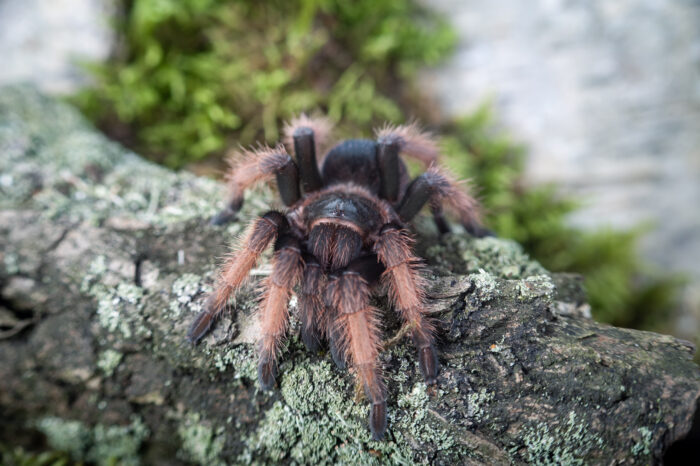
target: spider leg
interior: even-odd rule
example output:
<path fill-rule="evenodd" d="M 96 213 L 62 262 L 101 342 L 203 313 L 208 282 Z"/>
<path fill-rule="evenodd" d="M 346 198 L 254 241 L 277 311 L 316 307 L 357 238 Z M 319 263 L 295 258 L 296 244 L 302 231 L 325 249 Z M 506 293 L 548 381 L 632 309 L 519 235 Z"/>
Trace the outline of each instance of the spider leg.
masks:
<path fill-rule="evenodd" d="M 248 150 L 231 158 L 229 162 L 231 166 L 228 176 L 228 194 L 225 208 L 211 219 L 211 223 L 215 225 L 221 225 L 229 222 L 235 218 L 235 214 L 239 211 L 243 203 L 245 190 L 257 182 L 271 179 L 276 176 L 279 193 L 285 205 L 289 206 L 297 201 L 300 197 L 299 186 L 299 177 L 296 165 L 281 145 L 273 149 L 265 147 L 254 150 Z"/>
<path fill-rule="evenodd" d="M 284 131 L 284 143 L 289 150 L 293 149 L 294 145 L 293 134 L 300 128 L 310 128 L 314 135 L 316 153 L 321 154 L 326 147 L 329 141 L 332 128 L 332 124 L 328 118 L 320 116 L 309 117 L 303 113 L 285 124 Z"/>
<path fill-rule="evenodd" d="M 342 271 L 331 276 L 327 290 L 327 299 L 336 311 L 336 316 L 332 324 L 339 337 L 338 343 L 344 354 L 348 355 L 358 382 L 363 386 L 371 404 L 369 420 L 370 427 L 374 441 L 382 438 L 386 429 L 387 406 L 385 388 L 378 359 L 381 343 L 376 309 L 369 305 L 369 283 L 378 279 L 382 269 L 375 255 L 361 257 L 353 261 Z"/>
<path fill-rule="evenodd" d="M 292 289 L 302 276 L 304 265 L 301 253 L 299 240 L 290 235 L 280 237 L 276 245 L 276 251 L 273 261 L 273 271 L 265 283 L 265 291 L 259 311 L 259 318 L 261 330 L 261 335 L 258 341 L 259 360 L 258 369 L 258 376 L 261 387 L 265 390 L 269 389 L 275 384 L 276 361 L 281 340 L 286 332 L 289 318 L 288 309 L 288 302 Z"/>
<path fill-rule="evenodd" d="M 259 218 L 250 226 L 243 242 L 243 247 L 230 256 L 221 268 L 215 289 L 205 302 L 204 309 L 197 317 L 191 325 L 186 338 L 192 343 L 196 343 L 207 333 L 215 319 L 219 317 L 232 295 L 244 281 L 262 253 L 277 236 L 288 228 L 288 223 L 284 215 L 278 212 L 271 211 Z"/>
<path fill-rule="evenodd" d="M 316 145 L 314 137 L 314 130 L 310 127 L 302 126 L 295 129 L 292 135 L 294 151 L 299 169 L 301 181 L 305 192 L 318 191 L 323 185 L 322 179 L 319 170 L 316 155 Z"/>
<path fill-rule="evenodd" d="M 429 134 L 423 131 L 415 123 L 406 125 L 396 126 L 387 125 L 380 129 L 375 131 L 379 145 L 396 145 L 401 153 L 405 155 L 416 159 L 422 163 L 426 168 L 437 162 L 439 155 L 439 149 L 436 143 Z"/>
<path fill-rule="evenodd" d="M 426 319 L 424 301 L 424 292 L 425 284 L 418 267 L 419 259 L 413 254 L 411 246 L 412 242 L 406 231 L 395 225 L 389 224 L 383 227 L 374 249 L 380 260 L 385 266 L 386 270 L 383 274 L 383 279 L 388 282 L 389 296 L 395 307 L 404 321 L 412 327 L 412 337 L 418 353 L 419 365 L 427 384 L 435 384 L 438 370 L 438 361 L 433 342 L 433 325 Z"/>
<path fill-rule="evenodd" d="M 317 157 L 320 147 L 324 145 L 329 135 L 331 126 L 328 120 L 323 118 L 310 118 L 305 115 L 301 115 L 290 122 L 286 125 L 284 130 L 285 136 L 285 142 L 288 147 L 293 147 L 299 169 L 300 176 L 305 193 L 306 192 L 316 191 L 324 185 L 319 170 Z"/>
<path fill-rule="evenodd" d="M 324 330 L 327 326 L 326 321 L 328 317 L 325 306 L 321 299 L 322 291 L 325 287 L 325 276 L 319 263 L 313 255 L 308 254 L 304 256 L 305 268 L 299 298 L 299 315 L 301 323 L 301 338 L 308 350 L 315 351 L 319 349 Z"/>
<path fill-rule="evenodd" d="M 448 226 L 442 215 L 442 204 L 456 212 L 464 228 L 473 235 L 479 237 L 493 235 L 489 230 L 485 229 L 481 223 L 481 215 L 479 203 L 471 196 L 443 169 L 433 166 L 426 172 L 414 179 L 408 187 L 403 198 L 398 206 L 397 211 L 402 220 L 409 221 L 418 213 L 425 204 L 429 202 L 431 207 L 436 224 L 441 232 L 449 231 Z"/>
<path fill-rule="evenodd" d="M 393 203 L 398 199 L 400 183 L 399 154 L 400 149 L 399 144 L 396 140 L 389 138 L 383 138 L 378 142 L 377 149 L 377 159 L 381 181 L 381 186 L 380 193 L 381 197 Z"/>
<path fill-rule="evenodd" d="M 326 331 L 329 344 L 330 353 L 335 364 L 341 370 L 346 368 L 346 347 L 342 344 L 343 338 L 342 329 L 338 326 L 333 324 L 339 316 L 338 311 L 332 299 L 332 293 L 326 293 L 326 304 L 328 316 L 326 320 L 327 329 Z M 375 254 L 363 256 L 354 260 L 340 272 L 347 271 L 350 273 L 359 273 L 367 282 L 371 286 L 378 281 L 384 269 L 383 265 L 379 261 Z M 338 271 L 334 276 L 337 276 Z"/>

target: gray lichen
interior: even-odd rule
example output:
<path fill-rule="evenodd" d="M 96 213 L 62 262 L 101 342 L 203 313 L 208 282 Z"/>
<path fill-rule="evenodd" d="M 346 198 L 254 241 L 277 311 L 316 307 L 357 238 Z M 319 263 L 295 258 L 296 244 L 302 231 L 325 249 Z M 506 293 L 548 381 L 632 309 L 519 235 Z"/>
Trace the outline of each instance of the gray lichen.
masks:
<path fill-rule="evenodd" d="M 107 376 L 111 376 L 116 368 L 119 364 L 123 358 L 123 354 L 117 351 L 110 349 L 108 349 L 99 354 L 99 358 L 97 361 L 97 365 Z"/>
<path fill-rule="evenodd" d="M 589 431 L 587 418 L 571 410 L 564 422 L 560 421 L 553 423 L 538 423 L 534 425 L 527 425 L 523 430 L 523 440 L 527 450 L 527 458 L 529 463 L 537 465 L 549 465 L 556 464 L 579 465 L 586 464 L 585 456 L 594 448 L 600 448 L 604 445 L 602 438 Z"/>

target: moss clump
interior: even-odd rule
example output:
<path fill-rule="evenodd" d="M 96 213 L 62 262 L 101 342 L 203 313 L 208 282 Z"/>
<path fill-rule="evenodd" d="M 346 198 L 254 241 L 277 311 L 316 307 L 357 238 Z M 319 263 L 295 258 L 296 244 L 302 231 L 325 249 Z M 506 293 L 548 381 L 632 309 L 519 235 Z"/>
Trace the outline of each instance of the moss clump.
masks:
<path fill-rule="evenodd" d="M 73 459 L 87 461 L 100 465 L 111 465 L 115 464 L 132 465 L 140 464 L 138 453 L 142 443 L 149 435 L 148 429 L 139 417 L 134 417 L 128 426 L 106 426 L 98 423 L 93 429 L 78 421 L 64 419 L 56 417 L 45 417 L 36 422 L 36 428 L 45 435 L 48 443 L 53 449 L 69 453 Z"/>
<path fill-rule="evenodd" d="M 443 22 L 411 0 L 364 0 L 355 2 L 302 0 L 268 2 L 209 0 L 162 0 L 156 3 L 146 0 L 120 1 L 125 17 L 118 30 L 125 53 L 116 54 L 109 64 L 92 67 L 96 87 L 81 94 L 74 100 L 109 131 L 129 134 L 127 140 L 144 153 L 172 167 L 178 167 L 239 143 L 244 145 L 263 140 L 278 141 L 281 120 L 299 112 L 324 108 L 333 120 L 355 130 L 388 120 L 402 120 L 402 111 L 392 97 L 399 95 L 394 77 L 411 75 L 420 63 L 434 63 L 448 52 L 454 40 L 454 32 L 441 26 Z"/>
<path fill-rule="evenodd" d="M 178 429 L 178 433 L 182 442 L 182 448 L 181 453 L 184 459 L 203 465 L 224 465 L 225 463 L 220 457 L 225 441 L 225 429 L 222 427 L 214 427 L 206 421 L 200 419 L 199 414 L 193 413 L 189 413 L 184 419 Z"/>
<path fill-rule="evenodd" d="M 30 452 L 21 447 L 14 446 L 14 447 L 7 446 L 0 443 L 0 464 L 11 466 L 68 466 L 72 464 L 70 456 L 67 453 L 59 451 L 50 451 L 39 453 Z"/>

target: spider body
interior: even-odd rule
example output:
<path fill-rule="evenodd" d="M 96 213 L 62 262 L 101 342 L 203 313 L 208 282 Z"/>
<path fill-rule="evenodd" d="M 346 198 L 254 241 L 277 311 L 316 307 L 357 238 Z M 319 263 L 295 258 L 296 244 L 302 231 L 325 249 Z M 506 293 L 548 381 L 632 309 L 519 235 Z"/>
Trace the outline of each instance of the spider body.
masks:
<path fill-rule="evenodd" d="M 266 279 L 259 311 L 260 324 L 258 378 L 263 389 L 274 387 L 277 354 L 288 325 L 288 301 L 296 285 L 302 340 L 309 349 L 317 350 L 323 341 L 328 341 L 334 361 L 343 369 L 348 362 L 371 403 L 369 422 L 374 439 L 381 439 L 386 429 L 386 392 L 378 359 L 381 343 L 378 312 L 370 304 L 370 293 L 382 282 L 387 289 L 391 303 L 411 332 L 417 352 L 419 366 L 428 385 L 437 382 L 438 360 L 434 346 L 433 327 L 426 315 L 424 303 L 424 280 L 420 273 L 420 259 L 413 254 L 408 223 L 425 204 L 429 204 L 440 232 L 449 229 L 442 215 L 442 204 L 453 208 L 469 231 L 481 233 L 477 203 L 435 164 L 438 153 L 433 141 L 412 126 L 385 128 L 379 132 L 377 141 L 358 139 L 342 141 L 327 152 L 320 170 L 316 159 L 317 147 L 325 134 L 323 122 L 302 117 L 287 127 L 287 146 L 294 149 L 296 160 L 292 160 L 283 146 L 250 151 L 234 162 L 229 182 L 230 192 L 226 208 L 212 220 L 218 225 L 231 220 L 242 204 L 244 190 L 255 182 L 275 177 L 280 196 L 287 207 L 285 212 L 270 211 L 252 223 L 239 247 L 221 268 L 217 285 L 190 329 L 188 337 L 194 343 L 203 337 L 245 279 L 263 251 L 274 242 L 275 252 L 270 276 Z M 430 168 L 411 182 L 401 154 L 415 157 Z"/>

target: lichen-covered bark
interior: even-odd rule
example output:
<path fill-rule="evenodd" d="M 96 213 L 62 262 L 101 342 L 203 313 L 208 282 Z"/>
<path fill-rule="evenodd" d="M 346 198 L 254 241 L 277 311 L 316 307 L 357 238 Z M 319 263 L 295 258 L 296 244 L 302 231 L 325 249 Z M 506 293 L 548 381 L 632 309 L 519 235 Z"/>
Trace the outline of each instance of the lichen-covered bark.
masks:
<path fill-rule="evenodd" d="M 100 137 L 69 107 L 46 99 L 26 87 L 0 89 L 0 411 L 0 442 L 36 445 L 39 440 L 87 461 L 159 464 L 190 462 L 205 464 L 290 462 L 359 464 L 430 462 L 437 464 L 608 463 L 615 461 L 644 464 L 661 460 L 667 447 L 690 431 L 700 396 L 700 370 L 692 361 L 691 345 L 664 335 L 610 327 L 590 320 L 577 277 L 550 274 L 512 242 L 491 238 L 475 240 L 457 232 L 438 239 L 426 224 L 420 224 L 417 249 L 428 262 L 429 306 L 439 325 L 440 374 L 437 389 L 427 389 L 422 381 L 410 341 L 400 340 L 381 354 L 389 389 L 389 429 L 385 442 L 372 442 L 366 425 L 367 403 L 355 401 L 351 375 L 334 367 L 327 353 L 308 354 L 299 340 L 296 321 L 283 351 L 277 389 L 263 394 L 257 386 L 255 368 L 255 280 L 239 294 L 231 312 L 198 347 L 184 343 L 186 330 L 212 283 L 217 260 L 251 217 L 267 209 L 273 197 L 263 190 L 249 197 L 240 221 L 225 229 L 206 225 L 224 194 L 218 183 L 186 174 L 176 174 L 142 160 Z M 375 303 L 383 310 L 386 340 L 400 329 L 384 298 Z M 268 273 L 264 263 L 253 274 L 255 279 Z"/>

